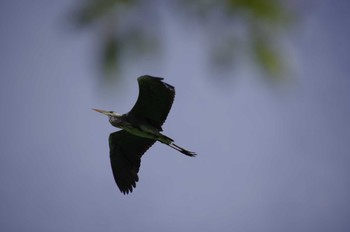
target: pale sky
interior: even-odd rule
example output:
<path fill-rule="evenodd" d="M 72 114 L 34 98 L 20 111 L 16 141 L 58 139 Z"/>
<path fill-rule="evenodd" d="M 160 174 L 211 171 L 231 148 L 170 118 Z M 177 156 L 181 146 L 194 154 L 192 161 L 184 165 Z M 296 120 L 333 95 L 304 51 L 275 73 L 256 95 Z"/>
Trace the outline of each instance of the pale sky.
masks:
<path fill-rule="evenodd" d="M 350 159 L 350 114 L 349 17 L 347 1 L 325 1 L 303 13 L 302 19 L 287 36 L 290 62 L 294 69 L 291 78 L 281 85 L 270 85 L 248 64 L 239 66 L 230 80 L 207 75 L 203 54 L 202 33 L 185 29 L 171 15 L 163 16 L 164 56 L 159 63 L 138 60 L 125 66 L 122 78 L 105 89 L 99 80 L 94 57 L 96 41 L 91 30 L 73 31 L 64 26 L 65 16 L 73 7 L 70 1 L 36 1 L 0 2 L 0 104 L 1 108 L 0 185 L 0 231 L 191 231 L 277 231 L 349 231 Z M 161 76 L 176 88 L 177 93 L 173 107 L 164 126 L 164 133 L 175 139 L 176 143 L 198 153 L 198 158 L 189 158 L 157 142 L 143 157 L 137 187 L 131 195 L 121 195 L 114 182 L 109 161 L 108 135 L 115 130 L 102 115 L 93 112 L 90 108 L 100 108 L 125 113 L 133 106 L 138 94 L 136 78 L 144 74 Z"/>

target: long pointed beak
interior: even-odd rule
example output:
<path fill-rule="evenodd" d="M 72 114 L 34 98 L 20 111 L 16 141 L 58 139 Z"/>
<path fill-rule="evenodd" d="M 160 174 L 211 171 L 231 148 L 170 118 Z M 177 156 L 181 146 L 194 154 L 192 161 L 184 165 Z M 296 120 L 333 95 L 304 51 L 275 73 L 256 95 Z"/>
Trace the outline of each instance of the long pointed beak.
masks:
<path fill-rule="evenodd" d="M 93 110 L 100 113 L 105 114 L 103 115 L 107 115 L 110 113 L 108 111 L 97 109 L 92 108 L 92 110 Z"/>

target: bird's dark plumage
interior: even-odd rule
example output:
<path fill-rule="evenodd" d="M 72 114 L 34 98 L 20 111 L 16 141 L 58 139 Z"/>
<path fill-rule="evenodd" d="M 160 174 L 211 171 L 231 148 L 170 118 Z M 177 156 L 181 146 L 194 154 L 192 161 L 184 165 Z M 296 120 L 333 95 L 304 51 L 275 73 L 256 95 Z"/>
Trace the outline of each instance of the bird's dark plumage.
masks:
<path fill-rule="evenodd" d="M 164 79 L 157 77 L 153 77 L 146 75 L 138 78 L 139 90 L 139 94 L 136 102 L 131 111 L 127 114 L 130 120 L 140 119 L 141 118 L 151 125 L 158 129 L 159 131 L 163 131 L 161 127 L 165 121 L 174 101 L 175 93 L 175 88 L 172 86 L 162 81 Z"/>
<path fill-rule="evenodd" d="M 116 183 L 122 193 L 126 194 L 133 191 L 133 187 L 136 187 L 136 183 L 138 180 L 138 173 L 140 165 L 142 155 L 156 142 L 156 140 L 144 138 L 130 134 L 124 130 L 122 130 L 110 134 L 109 139 L 110 153 L 110 157 L 113 175 Z"/>
<path fill-rule="evenodd" d="M 175 88 L 167 83 L 163 82 L 163 78 L 145 75 L 138 78 L 139 90 L 139 94 L 136 102 L 132 109 L 126 114 L 121 115 L 114 112 L 95 109 L 94 110 L 109 116 L 109 121 L 113 126 L 123 129 L 110 134 L 109 138 L 110 158 L 113 175 L 116 183 L 122 193 L 127 194 L 133 191 L 139 178 L 138 175 L 142 155 L 157 141 L 161 142 L 186 155 L 192 157 L 196 155 L 195 153 L 187 150 L 175 144 L 174 140 L 162 134 L 162 126 L 168 115 L 173 103 L 175 95 Z"/>

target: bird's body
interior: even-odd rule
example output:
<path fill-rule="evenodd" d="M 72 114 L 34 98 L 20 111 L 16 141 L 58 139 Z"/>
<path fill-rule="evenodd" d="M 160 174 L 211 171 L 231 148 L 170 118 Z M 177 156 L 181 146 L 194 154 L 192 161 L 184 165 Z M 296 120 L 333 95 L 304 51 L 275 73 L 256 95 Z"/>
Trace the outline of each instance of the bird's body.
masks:
<path fill-rule="evenodd" d="M 132 110 L 127 113 L 122 115 L 112 111 L 107 111 L 95 109 L 94 110 L 109 116 L 109 122 L 115 127 L 123 130 L 112 133 L 109 138 L 110 154 L 112 169 L 115 180 L 121 192 L 126 193 L 132 192 L 133 188 L 138 180 L 138 174 L 141 156 L 157 141 L 167 145 L 180 152 L 188 156 L 195 156 L 196 154 L 179 146 L 174 144 L 174 140 L 162 134 L 162 126 L 169 112 L 173 102 L 175 94 L 174 87 L 162 81 L 162 78 L 145 75 L 138 78 L 139 88 L 139 95 L 137 101 Z"/>
<path fill-rule="evenodd" d="M 145 138 L 157 140 L 158 141 L 169 145 L 169 144 L 174 141 L 170 138 L 160 133 L 160 131 L 156 128 L 150 125 L 145 122 L 141 123 L 130 122 L 130 120 L 127 113 L 122 115 L 110 116 L 109 118 L 109 122 L 115 127 L 122 129 L 134 135 Z"/>

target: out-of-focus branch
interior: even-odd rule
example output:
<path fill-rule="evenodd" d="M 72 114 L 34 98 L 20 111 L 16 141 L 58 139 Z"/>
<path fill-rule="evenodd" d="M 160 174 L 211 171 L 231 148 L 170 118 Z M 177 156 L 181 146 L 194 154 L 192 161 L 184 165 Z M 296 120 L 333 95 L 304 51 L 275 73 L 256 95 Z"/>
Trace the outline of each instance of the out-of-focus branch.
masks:
<path fill-rule="evenodd" d="M 230 67 L 233 60 L 237 59 L 248 52 L 252 54 L 252 61 L 262 68 L 269 76 L 278 77 L 282 75 L 285 65 L 282 61 L 283 55 L 278 46 L 280 38 L 291 19 L 291 10 L 283 6 L 284 1 L 280 0 L 174 0 L 166 6 L 170 8 L 176 6 L 179 12 L 178 17 L 185 15 L 190 23 L 194 20 L 202 25 L 208 41 L 208 58 L 215 65 Z M 102 36 L 99 40 L 101 44 L 101 65 L 105 71 L 117 70 L 126 53 L 138 57 L 146 52 L 152 51 L 152 49 L 144 49 L 152 44 L 159 44 L 159 36 L 161 28 L 157 24 L 157 13 L 151 4 L 157 4 L 157 1 L 121 0 L 88 0 L 79 10 L 76 17 L 79 24 L 84 27 L 96 27 Z M 214 27 L 215 33 L 211 33 Z"/>

